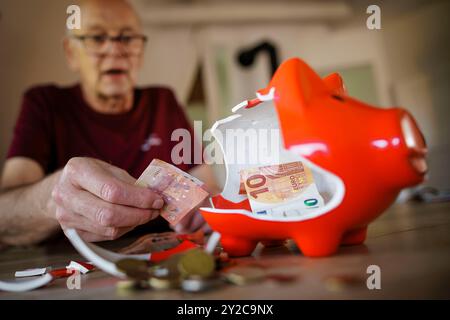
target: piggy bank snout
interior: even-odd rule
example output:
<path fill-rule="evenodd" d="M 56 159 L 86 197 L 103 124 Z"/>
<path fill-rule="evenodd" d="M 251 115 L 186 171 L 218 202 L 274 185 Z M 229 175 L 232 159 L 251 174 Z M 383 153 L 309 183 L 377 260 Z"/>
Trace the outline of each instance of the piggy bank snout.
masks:
<path fill-rule="evenodd" d="M 372 151 L 366 161 L 372 166 L 373 172 L 377 178 L 383 180 L 386 188 L 400 189 L 416 185 L 423 181 L 428 169 L 426 160 L 427 150 L 425 139 L 414 118 L 407 110 L 400 108 L 392 108 L 388 109 L 379 109 L 366 118 L 369 123 L 368 129 Z"/>
<path fill-rule="evenodd" d="M 408 159 L 411 165 L 418 174 L 423 175 L 428 171 L 428 168 L 426 160 L 427 150 L 425 139 L 417 124 L 415 120 L 410 113 L 403 109 L 403 114 L 400 121 L 403 137 L 405 141 L 406 145 L 408 149 Z"/>

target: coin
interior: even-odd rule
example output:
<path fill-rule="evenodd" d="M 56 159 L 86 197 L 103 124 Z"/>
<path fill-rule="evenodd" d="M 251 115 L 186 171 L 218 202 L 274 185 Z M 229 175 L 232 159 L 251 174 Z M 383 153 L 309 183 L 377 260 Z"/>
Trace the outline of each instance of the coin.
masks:
<path fill-rule="evenodd" d="M 199 249 L 191 249 L 183 254 L 180 259 L 178 263 L 178 269 L 184 277 L 194 276 L 209 277 L 214 272 L 215 268 L 215 260 L 213 256 L 203 250 Z"/>
<path fill-rule="evenodd" d="M 145 280 L 138 280 L 133 279 L 129 280 L 121 280 L 116 283 L 116 288 L 118 292 L 126 293 L 143 289 L 148 289 L 149 285 L 147 281 Z"/>
<path fill-rule="evenodd" d="M 150 269 L 150 272 L 153 276 L 160 277 L 168 276 L 170 273 L 170 269 L 166 267 L 158 265 Z"/>
<path fill-rule="evenodd" d="M 184 254 L 177 254 L 173 255 L 169 258 L 168 259 L 163 261 L 159 264 L 157 268 L 162 269 L 166 269 L 166 272 L 169 274 L 175 275 L 179 275 L 179 271 L 178 266 L 179 261 L 183 255 Z"/>
<path fill-rule="evenodd" d="M 183 279 L 181 283 L 181 287 L 184 291 L 191 292 L 199 292 L 208 290 L 219 285 L 221 282 L 219 277 L 209 277 L 207 278 L 199 276 L 190 276 L 190 277 Z"/>
<path fill-rule="evenodd" d="M 128 270 L 143 270 L 148 268 L 148 265 L 146 261 L 142 260 L 135 259 L 129 258 L 123 258 L 125 259 L 118 260 L 116 263 L 116 267 L 120 270 L 124 272 Z"/>
<path fill-rule="evenodd" d="M 255 267 L 249 266 L 238 266 L 227 270 L 223 275 L 225 279 L 234 284 L 239 285 L 245 285 L 259 280 L 265 277 L 265 273 L 263 269 Z"/>
<path fill-rule="evenodd" d="M 119 290 L 133 290 L 138 288 L 139 287 L 138 282 L 137 282 L 134 280 L 121 280 L 116 283 L 116 288 Z"/>
<path fill-rule="evenodd" d="M 147 280 L 149 277 L 148 263 L 146 261 L 142 260 L 127 258 L 120 260 L 116 262 L 116 265 L 117 269 L 123 272 L 129 277 L 133 279 L 140 280 Z"/>
<path fill-rule="evenodd" d="M 179 287 L 179 277 L 175 276 L 159 276 L 161 277 L 156 276 L 152 276 L 148 281 L 149 284 L 152 288 L 160 290 L 166 289 L 170 289 Z"/>

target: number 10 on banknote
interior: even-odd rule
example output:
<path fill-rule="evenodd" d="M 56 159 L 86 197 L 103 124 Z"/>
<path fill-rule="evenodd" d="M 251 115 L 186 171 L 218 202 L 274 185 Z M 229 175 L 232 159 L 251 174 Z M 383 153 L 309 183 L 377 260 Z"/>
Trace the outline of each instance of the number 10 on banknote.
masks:
<path fill-rule="evenodd" d="M 259 214 L 271 214 L 275 216 L 293 216 L 302 214 L 305 210 L 309 210 L 323 206 L 323 200 L 316 187 L 311 170 L 301 162 L 297 161 L 283 164 L 258 167 L 241 170 L 241 190 L 244 186 L 253 212 Z"/>

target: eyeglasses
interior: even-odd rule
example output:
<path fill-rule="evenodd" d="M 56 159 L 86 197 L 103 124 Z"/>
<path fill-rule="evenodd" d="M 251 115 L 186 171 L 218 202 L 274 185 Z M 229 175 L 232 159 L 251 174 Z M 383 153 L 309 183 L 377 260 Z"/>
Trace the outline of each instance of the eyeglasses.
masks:
<path fill-rule="evenodd" d="M 87 51 L 94 54 L 100 54 L 105 53 L 107 46 L 108 41 L 118 42 L 124 50 L 126 54 L 136 55 L 141 53 L 147 40 L 147 36 L 137 34 L 131 35 L 127 35 L 109 36 L 105 34 L 99 34 L 95 35 L 75 35 L 71 37 L 82 41 Z"/>

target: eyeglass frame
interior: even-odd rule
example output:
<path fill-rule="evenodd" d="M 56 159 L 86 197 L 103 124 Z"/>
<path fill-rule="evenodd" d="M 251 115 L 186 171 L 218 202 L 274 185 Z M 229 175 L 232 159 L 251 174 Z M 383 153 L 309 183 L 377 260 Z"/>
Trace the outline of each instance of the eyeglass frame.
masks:
<path fill-rule="evenodd" d="M 84 35 L 71 35 L 71 38 L 73 38 L 81 41 L 86 48 L 87 48 L 85 42 L 86 39 L 93 39 L 96 37 L 103 37 L 105 38 L 104 43 L 99 46 L 103 46 L 106 45 L 107 41 L 118 42 L 118 43 L 126 48 L 126 44 L 122 42 L 123 40 L 121 39 L 128 37 L 128 38 L 137 39 L 141 39 L 143 42 L 142 47 L 143 49 L 148 40 L 147 36 L 143 34 L 138 34 L 126 35 L 120 34 L 116 36 L 102 35 L 92 35 L 86 34 Z M 99 52 L 94 52 L 97 53 L 101 53 L 100 49 Z"/>

